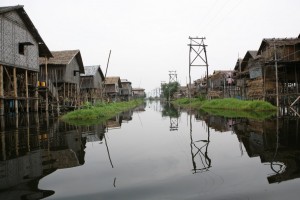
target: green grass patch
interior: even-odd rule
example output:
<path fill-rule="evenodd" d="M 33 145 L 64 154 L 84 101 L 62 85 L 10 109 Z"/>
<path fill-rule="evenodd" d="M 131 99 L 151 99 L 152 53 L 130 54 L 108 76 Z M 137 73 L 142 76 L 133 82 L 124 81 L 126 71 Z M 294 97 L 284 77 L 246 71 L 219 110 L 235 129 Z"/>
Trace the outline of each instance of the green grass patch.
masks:
<path fill-rule="evenodd" d="M 231 118 L 244 118 L 260 120 L 264 120 L 273 117 L 275 114 L 276 116 L 276 111 L 266 111 L 262 112 L 250 111 L 234 110 L 216 109 L 206 109 L 205 108 L 201 109 L 202 113 L 203 111 L 209 114 L 210 115 L 226 117 Z"/>
<path fill-rule="evenodd" d="M 227 117 L 236 118 L 248 118 L 260 120 L 266 119 L 271 117 L 276 114 L 276 107 L 271 104 L 271 103 L 263 101 L 256 100 L 250 101 L 252 100 L 242 100 L 231 98 L 219 99 L 209 100 L 205 100 L 198 98 L 191 98 L 191 100 L 187 98 L 183 98 L 181 99 L 177 99 L 174 103 L 175 105 L 180 106 L 185 108 L 189 108 L 201 110 L 211 115 Z"/>
<path fill-rule="evenodd" d="M 143 100 L 131 100 L 133 101 L 123 102 L 107 103 L 103 103 L 99 102 L 94 105 L 87 103 L 80 109 L 70 112 L 62 116 L 61 119 L 71 124 L 84 125 L 89 125 L 96 124 L 102 121 L 104 121 L 124 111 L 128 110 L 137 106 L 143 103 Z"/>
<path fill-rule="evenodd" d="M 221 99 L 207 100 L 202 103 L 201 108 L 223 109 L 230 110 L 234 110 L 253 111 L 275 111 L 276 109 L 277 108 L 270 103 L 265 101 L 256 100 L 250 101 L 252 100 L 242 100 L 231 98 L 224 98 L 226 99 Z"/>

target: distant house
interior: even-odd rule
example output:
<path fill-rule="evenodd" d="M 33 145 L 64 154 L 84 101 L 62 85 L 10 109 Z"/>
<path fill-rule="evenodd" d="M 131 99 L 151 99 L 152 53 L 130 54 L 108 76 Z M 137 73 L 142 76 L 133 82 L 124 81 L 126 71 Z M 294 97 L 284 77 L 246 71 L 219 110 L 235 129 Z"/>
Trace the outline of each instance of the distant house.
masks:
<path fill-rule="evenodd" d="M 14 112 L 17 113 L 23 111 L 28 112 L 31 110 L 38 111 L 38 92 L 36 89 L 38 81 L 39 66 L 38 62 L 40 57 L 48 58 L 53 56 L 39 34 L 36 28 L 22 6 L 18 5 L 19 6 L 0 7 L 0 115 L 10 112 Z"/>
<path fill-rule="evenodd" d="M 120 98 L 120 88 L 122 88 L 122 86 L 121 82 L 120 77 L 106 77 L 104 84 L 104 92 L 106 96 L 109 100 L 110 101 L 118 101 Z"/>
<path fill-rule="evenodd" d="M 52 51 L 53 58 L 51 58 L 47 61 L 44 59 L 40 59 L 40 81 L 46 81 L 46 74 L 49 80 L 54 84 L 58 92 L 59 98 L 61 105 L 68 106 L 78 106 L 80 102 L 79 103 L 80 81 L 80 74 L 84 74 L 84 67 L 81 55 L 79 50 L 67 50 L 63 51 Z M 46 65 L 47 67 L 47 74 L 46 71 Z"/>
<path fill-rule="evenodd" d="M 121 84 L 122 86 L 120 90 L 121 90 L 120 93 L 122 100 L 126 100 L 127 101 L 131 99 L 132 97 L 132 83 L 126 79 L 121 79 Z"/>
<path fill-rule="evenodd" d="M 145 93 L 145 89 L 141 88 L 132 88 L 133 97 L 136 98 L 144 98 L 146 96 Z"/>
<path fill-rule="evenodd" d="M 84 103 L 86 101 L 93 102 L 102 98 L 103 87 L 104 77 L 103 73 L 100 67 L 100 65 L 95 65 L 97 66 L 85 66 L 84 69 L 84 74 L 80 74 L 80 95 Z"/>
<path fill-rule="evenodd" d="M 211 76 L 209 77 L 210 89 L 208 94 L 209 98 L 216 98 L 225 97 L 229 97 L 234 95 L 234 90 L 235 82 L 233 78 L 234 74 L 234 70 L 215 70 Z"/>

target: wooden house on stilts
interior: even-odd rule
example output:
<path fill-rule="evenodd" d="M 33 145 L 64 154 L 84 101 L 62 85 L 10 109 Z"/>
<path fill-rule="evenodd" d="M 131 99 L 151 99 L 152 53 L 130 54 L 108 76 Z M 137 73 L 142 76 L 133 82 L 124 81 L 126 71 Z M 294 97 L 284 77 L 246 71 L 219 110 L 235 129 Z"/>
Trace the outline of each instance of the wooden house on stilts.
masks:
<path fill-rule="evenodd" d="M 283 38 L 263 39 L 259 48 L 258 51 L 248 51 L 242 61 L 237 63 L 235 67 L 236 72 L 237 85 L 240 89 L 240 95 L 246 99 L 259 99 L 266 100 L 278 106 L 289 106 L 298 101 L 299 104 L 300 94 L 300 86 L 299 82 L 300 78 L 300 37 L 296 38 Z"/>
<path fill-rule="evenodd" d="M 98 100 L 102 100 L 103 94 L 103 88 L 104 76 L 99 64 L 95 66 L 85 66 L 84 69 L 84 74 L 80 74 L 80 90 L 81 102 L 89 102 L 94 103 Z"/>
<path fill-rule="evenodd" d="M 53 56 L 39 34 L 36 28 L 22 6 L 18 5 L 19 6 L 0 7 L 0 116 L 10 112 L 18 113 L 21 112 L 38 111 L 38 92 L 37 87 L 38 83 L 39 63 L 39 57 L 48 58 Z"/>
<path fill-rule="evenodd" d="M 120 77 L 116 76 L 116 77 L 111 76 L 113 77 L 106 77 L 105 80 L 104 88 L 104 92 L 108 101 L 119 101 L 120 99 L 120 94 L 122 86 Z"/>
<path fill-rule="evenodd" d="M 80 74 L 84 73 L 84 68 L 82 58 L 79 50 L 67 50 L 63 51 L 51 51 L 53 57 L 48 60 L 46 59 L 40 59 L 40 74 L 39 78 L 42 82 L 48 80 L 52 82 L 56 89 L 58 94 L 59 102 L 60 106 L 65 109 L 77 107 L 80 103 L 80 95 L 79 97 L 80 89 Z"/>

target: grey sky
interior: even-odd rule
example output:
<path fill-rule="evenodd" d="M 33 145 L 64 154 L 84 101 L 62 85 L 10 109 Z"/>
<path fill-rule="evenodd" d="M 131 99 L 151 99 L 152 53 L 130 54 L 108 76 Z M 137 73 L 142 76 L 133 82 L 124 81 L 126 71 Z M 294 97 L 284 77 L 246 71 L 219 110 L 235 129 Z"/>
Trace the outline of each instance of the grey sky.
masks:
<path fill-rule="evenodd" d="M 176 70 L 180 84 L 185 85 L 188 80 L 188 50 L 189 36 L 206 37 L 207 52 L 210 75 L 214 70 L 225 69 L 233 69 L 238 56 L 243 57 L 247 50 L 257 50 L 263 38 L 296 37 L 300 34 L 299 26 L 300 18 L 300 0 L 294 0 L 171 0 L 44 0 L 0 0 L 0 6 L 22 5 L 51 51 L 79 49 L 82 55 L 84 65 L 101 65 L 102 70 L 105 71 L 109 50 L 112 50 L 111 58 L 108 70 L 108 76 L 117 76 L 132 81 L 134 87 L 144 87 L 147 93 L 158 87 L 162 81 L 168 81 L 169 70 Z M 201 78 L 205 73 L 205 68 L 192 68 L 192 79 Z"/>

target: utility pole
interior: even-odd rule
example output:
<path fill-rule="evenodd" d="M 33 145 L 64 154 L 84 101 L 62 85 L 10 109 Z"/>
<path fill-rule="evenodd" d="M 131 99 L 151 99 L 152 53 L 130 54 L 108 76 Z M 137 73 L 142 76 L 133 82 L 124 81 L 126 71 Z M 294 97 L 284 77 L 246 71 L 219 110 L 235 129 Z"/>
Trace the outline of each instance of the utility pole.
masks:
<path fill-rule="evenodd" d="M 206 67 L 206 94 L 208 94 L 208 86 L 209 88 L 208 79 L 208 65 L 206 47 L 208 45 L 205 45 L 204 40 L 207 38 L 203 37 L 200 38 L 196 37 L 189 37 L 190 41 L 190 44 L 187 45 L 191 48 L 189 48 L 189 87 L 191 87 L 191 67 Z M 189 93 L 189 99 L 191 96 L 191 92 L 190 90 L 191 88 L 188 89 Z"/>
<path fill-rule="evenodd" d="M 169 71 L 169 102 L 170 100 L 170 83 L 172 83 L 177 82 L 177 76 L 176 71 Z"/>

